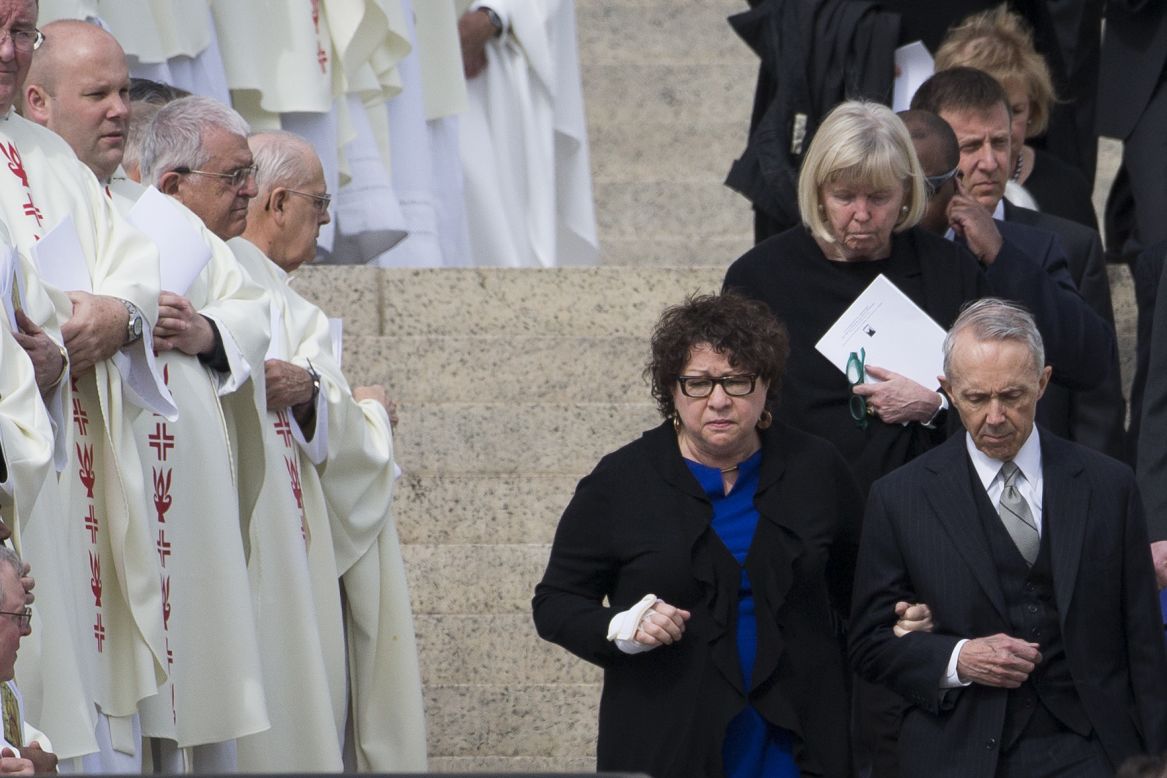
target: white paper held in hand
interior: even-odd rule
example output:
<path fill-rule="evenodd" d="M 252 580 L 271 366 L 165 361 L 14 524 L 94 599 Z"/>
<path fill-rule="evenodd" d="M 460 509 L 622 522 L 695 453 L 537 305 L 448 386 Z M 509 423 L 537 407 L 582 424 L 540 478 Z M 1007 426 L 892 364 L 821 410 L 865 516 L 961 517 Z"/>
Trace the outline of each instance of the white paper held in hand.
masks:
<path fill-rule="evenodd" d="M 849 357 L 863 349 L 865 364 L 877 366 L 902 375 L 929 389 L 938 389 L 937 376 L 942 373 L 943 363 L 942 349 L 945 331 L 905 294 L 881 273 L 856 299 L 816 344 L 816 349 L 845 374 Z M 866 383 L 876 382 L 868 376 Z"/>
<path fill-rule="evenodd" d="M 147 235 L 157 246 L 159 253 L 160 289 L 184 296 L 210 259 L 211 249 L 194 225 L 181 211 L 172 199 L 151 185 L 139 198 L 128 215 L 128 221 L 136 228 Z"/>
<path fill-rule="evenodd" d="M 66 215 L 59 223 L 31 247 L 30 254 L 39 275 L 44 282 L 62 291 L 77 291 L 92 292 L 92 283 L 82 247 L 71 215 Z"/>

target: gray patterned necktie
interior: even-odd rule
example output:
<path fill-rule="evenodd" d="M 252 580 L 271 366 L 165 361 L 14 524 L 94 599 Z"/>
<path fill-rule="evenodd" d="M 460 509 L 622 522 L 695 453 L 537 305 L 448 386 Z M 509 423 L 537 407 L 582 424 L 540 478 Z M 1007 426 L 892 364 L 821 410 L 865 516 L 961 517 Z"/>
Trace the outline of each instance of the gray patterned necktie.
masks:
<path fill-rule="evenodd" d="M 1008 461 L 1001 466 L 1000 474 L 1004 481 L 1004 487 L 998 506 L 998 512 L 1004 526 L 1027 563 L 1032 566 L 1038 555 L 1040 546 L 1040 537 L 1030 507 L 1018 489 L 1016 483 L 1020 470 L 1014 462 Z"/>

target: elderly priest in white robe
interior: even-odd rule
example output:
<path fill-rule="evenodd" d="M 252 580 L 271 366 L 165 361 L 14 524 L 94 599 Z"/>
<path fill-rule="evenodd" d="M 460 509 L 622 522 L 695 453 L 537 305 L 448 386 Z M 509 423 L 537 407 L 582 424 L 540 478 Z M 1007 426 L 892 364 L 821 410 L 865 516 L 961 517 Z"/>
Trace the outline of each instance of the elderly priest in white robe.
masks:
<path fill-rule="evenodd" d="M 0 27 L 6 34 L 0 49 L 6 75 L 0 81 L 0 189 L 0 215 L 16 248 L 27 258 L 38 257 L 37 274 L 22 260 L 21 277 L 31 298 L 42 277 L 69 294 L 69 303 L 45 309 L 28 299 L 30 326 L 21 327 L 32 338 L 60 331 L 68 352 L 69 376 L 51 391 L 51 378 L 43 385 L 51 413 L 57 413 L 62 400 L 71 418 L 56 417 L 59 451 L 68 457 L 61 479 L 67 571 L 76 583 L 80 612 L 82 680 L 93 685 L 93 695 L 103 714 L 95 734 L 114 751 L 137 752 L 132 723 L 140 700 L 155 694 L 166 673 L 157 559 L 149 529 L 142 470 L 133 441 L 133 420 L 144 408 L 173 418 L 176 410 L 159 375 L 152 368 L 152 328 L 157 317 L 158 263 L 155 247 L 117 215 L 94 177 L 57 135 L 16 115 L 12 109 L 41 33 L 36 28 L 36 0 L 1 0 Z M 38 375 L 65 375 L 60 352 L 31 347 Z M 94 731 L 67 733 L 78 751 L 93 750 Z M 53 735 L 60 751 L 61 737 Z"/>
<path fill-rule="evenodd" d="M 262 656 L 262 679 L 271 726 L 237 739 L 235 764 L 241 772 L 338 771 L 342 768 L 337 710 L 343 708 L 343 649 L 335 574 L 322 586 L 314 586 L 309 574 L 309 551 L 318 546 L 331 562 L 331 545 L 326 526 L 314 528 L 308 518 L 313 496 L 311 473 L 302 472 L 297 443 L 305 437 L 300 425 L 314 414 L 310 396 L 302 408 L 270 402 L 286 388 L 283 374 L 274 372 L 264 358 L 287 349 L 280 302 L 274 299 L 269 317 L 273 338 L 254 359 L 249 392 L 238 392 L 223 401 L 233 430 L 239 474 L 239 509 L 247 552 L 246 572 L 254 606 L 255 627 Z M 190 173 L 202 165 L 192 151 L 162 155 L 154 150 L 182 146 L 184 137 L 202 138 L 203 153 L 215 150 L 255 173 L 242 119 L 224 106 L 217 109 L 224 116 L 202 125 L 201 132 L 191 132 L 189 120 L 208 121 L 213 101 L 193 96 L 169 104 L 159 111 L 147 130 L 142 152 L 142 174 L 188 205 L 220 237 L 227 239 L 242 233 L 248 216 L 247 204 L 256 192 L 253 177 L 218 191 L 196 186 Z"/>
<path fill-rule="evenodd" d="M 159 695 L 141 705 L 145 734 L 177 744 L 159 750 L 165 764 L 178 769 L 233 769 L 230 746 L 209 747 L 267 728 L 259 654 L 250 602 L 237 594 L 248 587 L 244 556 L 229 440 L 219 397 L 241 389 L 267 349 L 267 295 L 246 278 L 225 243 L 207 230 L 200 218 L 176 201 L 126 178 L 119 170 L 129 116 L 129 76 L 124 53 L 114 37 L 90 23 L 64 19 L 44 26 L 45 42 L 36 52 L 24 89 L 24 114 L 60 134 L 104 185 L 116 208 L 156 241 L 161 261 L 160 321 L 155 331 L 158 363 L 181 413 L 174 423 L 157 414 L 140 416 L 134 426 L 146 484 L 151 486 L 152 525 L 161 571 L 164 637 L 171 676 Z M 247 130 L 225 106 L 206 100 L 165 116 L 171 127 L 234 121 L 240 136 Z M 147 144 L 156 163 L 163 157 L 194 159 L 202 151 L 198 133 L 159 132 L 179 142 Z M 178 173 L 158 183 L 174 185 Z M 199 163 L 199 167 L 214 166 L 214 158 Z M 224 636 L 208 643 L 207 634 Z"/>
<path fill-rule="evenodd" d="M 323 173 L 315 151 L 302 139 L 287 132 L 262 132 L 249 139 L 259 168 L 259 195 L 252 201 L 243 238 L 230 243 L 250 274 L 270 292 L 273 302 L 273 344 L 280 343 L 267 362 L 269 413 L 278 408 L 290 412 L 301 433 L 296 461 L 301 476 L 303 513 L 308 531 L 309 573 L 318 598 L 318 612 L 333 684 L 340 673 L 341 687 L 331 689 L 340 702 L 344 702 L 343 659 L 334 654 L 340 631 L 336 605 L 338 575 L 347 594 L 345 618 L 348 642 L 351 751 L 357 770 L 378 772 L 425 771 L 426 756 L 421 687 L 407 587 L 390 506 L 394 486 L 392 438 L 388 399 L 383 386 L 350 388 L 341 372 L 325 314 L 289 288 L 289 273 L 314 257 L 317 231 L 329 218 Z M 338 730 L 343 730 L 346 710 L 336 709 Z M 267 438 L 269 448 L 284 444 Z"/>

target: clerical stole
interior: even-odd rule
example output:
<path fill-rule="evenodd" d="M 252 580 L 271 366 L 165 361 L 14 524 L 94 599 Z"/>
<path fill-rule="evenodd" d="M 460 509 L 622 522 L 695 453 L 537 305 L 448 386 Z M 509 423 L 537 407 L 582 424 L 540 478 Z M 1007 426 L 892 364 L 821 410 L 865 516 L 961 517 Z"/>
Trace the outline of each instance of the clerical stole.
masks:
<path fill-rule="evenodd" d="M 241 539 L 235 481 L 223 414 L 213 378 L 196 357 L 170 351 L 158 358 L 181 414 L 175 423 L 157 414 L 142 415 L 134 425 L 136 441 L 151 489 L 151 528 L 160 575 L 159 586 L 169 677 L 158 695 L 140 703 L 142 735 L 174 740 L 182 747 L 226 741 L 267 728 L 268 720 L 251 601 L 243 595 L 249 588 Z"/>
<path fill-rule="evenodd" d="M 31 635 L 23 639 L 15 672 L 29 694 L 29 715 L 39 726 L 59 732 L 67 758 L 94 750 L 92 697 L 82 675 L 79 662 L 80 640 L 76 626 L 75 590 L 71 587 L 65 550 L 65 523 L 57 519 L 63 515 L 53 462 L 54 438 L 51 422 L 36 383 L 33 366 L 6 326 L 0 328 L 0 445 L 8 476 L 0 491 L 4 519 L 13 532 L 13 545 L 32 566 L 38 582 L 38 598 L 33 607 L 36 626 Z M 17 719 L 23 727 L 23 714 Z"/>
<path fill-rule="evenodd" d="M 132 442 L 132 420 L 141 410 L 131 405 L 121 370 L 102 362 L 82 376 L 74 376 L 66 394 L 72 422 L 57 432 L 65 438 L 69 461 L 59 480 L 65 503 L 60 515 L 66 527 L 69 573 L 81 605 L 79 615 L 83 674 L 92 681 L 96 703 L 111 716 L 133 716 L 139 700 L 155 693 L 165 674 L 157 563 L 148 529 L 141 466 Z M 0 122 L 0 214 L 17 248 L 26 255 L 37 240 L 70 215 L 89 271 L 90 291 L 133 301 L 151 325 L 156 318 L 158 287 L 157 254 L 145 237 L 128 227 L 105 200 L 92 173 L 79 162 L 62 138 L 9 112 Z M 152 401 L 159 410 L 174 412 L 163 392 L 155 385 L 145 359 L 146 343 L 140 342 L 127 356 L 126 375 L 144 392 L 133 395 L 138 402 Z M 55 331 L 69 314 L 65 311 L 52 323 Z"/>
<path fill-rule="evenodd" d="M 210 260 L 188 290 L 170 290 L 184 295 L 200 313 L 216 322 L 231 369 L 222 375 L 202 365 L 197 358 L 174 350 L 160 354 L 157 360 L 180 412 L 176 421 L 157 414 L 141 414 L 133 429 L 149 492 L 151 530 L 157 556 L 168 679 L 158 695 L 140 704 L 143 735 L 170 739 L 185 747 L 226 741 L 267 728 L 268 719 L 251 601 L 238 595 L 249 588 L 236 493 L 236 473 L 220 397 L 243 386 L 266 350 L 268 309 L 265 292 L 248 279 L 225 244 L 204 228 L 200 219 L 176 201 L 171 202 L 212 250 Z M 110 195 L 116 208 L 125 214 L 146 189 L 119 176 L 112 181 Z"/>

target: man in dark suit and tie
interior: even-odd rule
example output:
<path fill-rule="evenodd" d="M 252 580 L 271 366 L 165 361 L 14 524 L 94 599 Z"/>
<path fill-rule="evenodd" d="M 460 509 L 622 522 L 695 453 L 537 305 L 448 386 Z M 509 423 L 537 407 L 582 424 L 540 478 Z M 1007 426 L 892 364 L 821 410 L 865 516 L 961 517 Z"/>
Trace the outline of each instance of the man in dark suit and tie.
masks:
<path fill-rule="evenodd" d="M 957 134 L 960 166 L 967 194 L 995 217 L 1002 237 L 1038 261 L 1057 279 L 1070 282 L 1096 315 L 1093 320 L 1107 328 L 1113 341 L 1114 316 L 1100 239 L 1095 231 L 1064 219 L 1015 206 L 1003 198 L 1012 154 L 1009 145 L 1010 108 L 1005 90 L 989 74 L 964 66 L 937 72 L 923 84 L 913 97 L 912 108 L 929 111 L 945 120 Z M 1069 366 L 1064 358 L 1055 356 L 1055 383 L 1046 394 L 1039 413 L 1040 421 L 1058 434 L 1119 458 L 1125 453 L 1124 423 L 1126 412 L 1116 349 L 1095 349 L 1082 349 L 1069 360 L 1089 367 L 1095 380 L 1090 386 L 1072 386 L 1063 380 Z M 1003 295 L 1026 302 L 1038 317 L 1043 333 L 1053 332 L 1047 310 L 1001 285 L 1000 268 L 990 267 L 989 278 Z M 1058 351 L 1057 341 L 1046 343 L 1052 354 Z M 965 223 L 970 219 L 970 209 L 963 209 Z M 1057 315 L 1054 322 L 1068 322 L 1064 315 Z"/>
<path fill-rule="evenodd" d="M 1130 755 L 1167 749 L 1167 662 L 1145 524 L 1133 473 L 1123 464 L 1034 427 L 1035 408 L 1050 378 L 1041 338 L 1031 316 L 1017 304 L 990 298 L 974 302 L 957 320 L 944 343 L 944 386 L 967 431 L 876 482 L 870 492 L 857 570 L 851 628 L 851 659 L 861 676 L 896 690 L 911 702 L 900 732 L 900 759 L 904 776 L 1109 776 Z M 894 636 L 894 607 L 899 601 L 929 604 L 934 630 Z"/>

